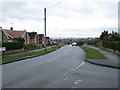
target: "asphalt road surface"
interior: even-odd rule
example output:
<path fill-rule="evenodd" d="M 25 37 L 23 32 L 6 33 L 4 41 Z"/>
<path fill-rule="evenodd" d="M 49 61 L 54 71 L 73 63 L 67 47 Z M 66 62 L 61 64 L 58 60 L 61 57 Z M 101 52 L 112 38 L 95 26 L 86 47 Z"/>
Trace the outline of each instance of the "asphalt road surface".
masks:
<path fill-rule="evenodd" d="M 118 88 L 118 69 L 111 68 L 100 66 L 95 65 L 85 62 L 85 52 L 80 48 L 76 46 L 65 46 L 51 53 L 41 56 L 33 58 L 20 61 L 3 65 L 2 70 L 3 68 L 3 88 Z"/>

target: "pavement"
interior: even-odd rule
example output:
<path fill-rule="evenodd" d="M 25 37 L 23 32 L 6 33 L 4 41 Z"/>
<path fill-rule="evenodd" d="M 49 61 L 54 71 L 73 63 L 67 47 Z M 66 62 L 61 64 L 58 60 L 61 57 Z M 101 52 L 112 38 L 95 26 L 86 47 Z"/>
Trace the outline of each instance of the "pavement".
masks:
<path fill-rule="evenodd" d="M 3 56 L 12 56 L 22 54 L 32 52 L 43 50 L 46 48 L 40 48 L 42 49 L 33 50 L 22 52 L 13 54 L 5 55 Z M 47 48 L 50 48 L 55 46 L 56 45 L 52 46 L 48 46 Z"/>
<path fill-rule="evenodd" d="M 28 59 L 20 61 L 2 65 L 2 87 L 5 88 L 118 88 L 118 69 L 114 68 L 110 68 L 92 64 L 84 61 L 85 59 L 85 53 L 80 47 L 74 46 L 64 46 L 59 49 L 51 53 L 33 58 Z"/>
<path fill-rule="evenodd" d="M 110 67 L 115 68 L 119 68 L 120 70 L 120 62 L 118 60 L 120 59 L 120 55 L 117 54 L 112 52 L 101 49 L 96 47 L 88 46 L 89 47 L 93 48 L 99 51 L 107 57 L 107 59 L 88 59 L 84 60 L 90 63 L 92 63 L 98 65 Z"/>

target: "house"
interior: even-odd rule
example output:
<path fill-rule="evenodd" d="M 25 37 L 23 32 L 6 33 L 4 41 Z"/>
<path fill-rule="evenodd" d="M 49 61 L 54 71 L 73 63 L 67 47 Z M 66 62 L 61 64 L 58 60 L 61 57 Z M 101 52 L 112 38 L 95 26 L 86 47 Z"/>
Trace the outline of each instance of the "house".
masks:
<path fill-rule="evenodd" d="M 49 45 L 47 46 L 52 45 L 52 39 L 51 39 L 48 37 L 46 37 L 46 45 Z"/>
<path fill-rule="evenodd" d="M 1 26 L 0 28 L 0 42 L 3 42 L 8 41 L 8 37 L 9 38 Z"/>
<path fill-rule="evenodd" d="M 39 34 L 39 44 L 43 44 L 44 38 L 44 34 Z"/>
<path fill-rule="evenodd" d="M 48 37 L 46 37 L 46 45 L 48 46 L 52 45 L 52 39 L 51 39 Z M 44 45 L 45 43 L 45 37 L 43 37 L 42 42 Z"/>
<path fill-rule="evenodd" d="M 24 38 L 25 41 L 24 44 L 29 44 L 29 40 L 30 38 L 26 30 L 13 30 L 12 26 L 10 29 L 2 29 L 3 34 L 2 32 L 2 37 L 3 41 L 2 39 L 3 43 L 4 41 L 8 41 L 11 42 L 17 40 L 15 39 L 22 37 L 20 38 Z"/>
<path fill-rule="evenodd" d="M 30 44 L 34 44 L 38 45 L 39 43 L 39 34 L 38 36 L 37 32 L 33 32 L 35 31 L 32 32 L 28 32 L 28 34 L 30 38 Z"/>

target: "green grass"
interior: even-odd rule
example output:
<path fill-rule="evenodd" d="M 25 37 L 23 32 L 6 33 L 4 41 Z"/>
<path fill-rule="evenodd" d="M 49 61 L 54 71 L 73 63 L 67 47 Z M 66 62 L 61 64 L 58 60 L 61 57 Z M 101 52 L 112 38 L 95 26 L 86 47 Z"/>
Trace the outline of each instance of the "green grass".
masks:
<path fill-rule="evenodd" d="M 10 62 L 13 61 L 24 58 L 25 57 L 36 55 L 38 55 L 45 54 L 45 50 L 41 50 L 39 51 L 31 52 L 17 55 L 11 56 L 6 56 L 2 58 L 2 63 Z M 46 54 L 47 53 L 51 52 L 59 48 L 60 47 L 62 46 L 58 45 L 47 49 L 47 50 Z"/>
<path fill-rule="evenodd" d="M 97 50 L 89 47 L 84 46 L 80 46 L 86 53 L 86 59 L 107 59 L 104 55 Z"/>

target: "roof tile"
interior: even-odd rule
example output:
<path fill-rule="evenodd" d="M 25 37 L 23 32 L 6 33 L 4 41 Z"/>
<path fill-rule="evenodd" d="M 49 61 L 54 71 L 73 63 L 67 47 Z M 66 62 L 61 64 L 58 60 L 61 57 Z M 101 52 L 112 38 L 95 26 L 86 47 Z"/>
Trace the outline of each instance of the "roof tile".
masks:
<path fill-rule="evenodd" d="M 16 38 L 23 37 L 23 36 L 26 31 L 27 30 L 22 30 L 16 31 L 18 30 L 12 30 L 4 29 L 5 33 L 8 34 L 14 38 Z"/>

